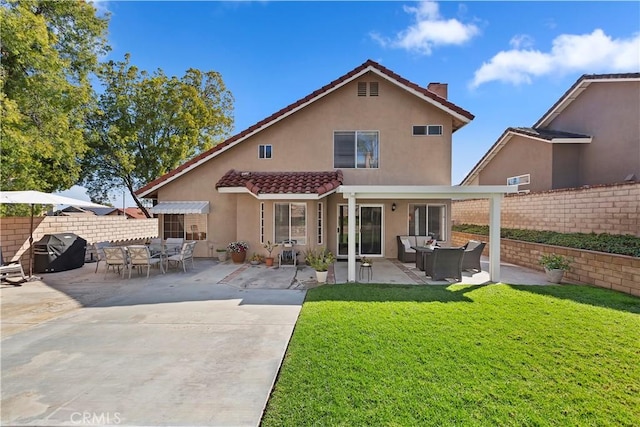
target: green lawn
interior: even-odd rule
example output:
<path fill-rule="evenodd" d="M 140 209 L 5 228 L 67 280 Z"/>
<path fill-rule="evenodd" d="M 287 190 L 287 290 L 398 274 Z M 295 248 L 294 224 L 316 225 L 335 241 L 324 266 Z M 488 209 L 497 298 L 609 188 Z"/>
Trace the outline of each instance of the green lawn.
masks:
<path fill-rule="evenodd" d="M 505 425 L 638 426 L 640 422 L 640 298 L 602 289 L 583 286 L 511 286 L 498 284 L 485 286 L 427 286 L 337 285 L 321 287 L 308 292 L 278 379 L 263 418 L 263 426 L 341 425 L 346 426 L 415 426 L 435 425 L 484 426 Z"/>

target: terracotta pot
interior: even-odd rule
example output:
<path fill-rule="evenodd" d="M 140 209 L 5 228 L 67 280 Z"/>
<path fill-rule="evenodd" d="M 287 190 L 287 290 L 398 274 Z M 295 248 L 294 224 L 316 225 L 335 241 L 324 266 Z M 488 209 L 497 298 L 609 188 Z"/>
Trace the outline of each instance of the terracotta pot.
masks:
<path fill-rule="evenodd" d="M 268 268 L 269 267 L 273 266 L 274 260 L 274 258 L 272 257 L 268 257 L 266 258 L 265 259 L 265 264 Z"/>
<path fill-rule="evenodd" d="M 236 263 L 244 263 L 246 256 L 246 252 L 231 252 L 231 257 L 233 262 Z"/>

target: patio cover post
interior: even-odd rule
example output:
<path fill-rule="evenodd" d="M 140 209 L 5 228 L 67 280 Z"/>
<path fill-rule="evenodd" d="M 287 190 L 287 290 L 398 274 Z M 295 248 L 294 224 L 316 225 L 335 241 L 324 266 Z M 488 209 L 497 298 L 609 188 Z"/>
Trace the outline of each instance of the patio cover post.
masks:
<path fill-rule="evenodd" d="M 501 201 L 503 197 L 503 194 L 492 194 L 490 198 L 489 215 L 489 249 L 490 263 L 489 268 L 490 280 L 494 282 L 500 282 L 500 251 L 501 209 Z"/>
<path fill-rule="evenodd" d="M 348 197 L 348 282 L 356 282 L 356 206 L 356 198 L 354 193 L 350 193 Z"/>

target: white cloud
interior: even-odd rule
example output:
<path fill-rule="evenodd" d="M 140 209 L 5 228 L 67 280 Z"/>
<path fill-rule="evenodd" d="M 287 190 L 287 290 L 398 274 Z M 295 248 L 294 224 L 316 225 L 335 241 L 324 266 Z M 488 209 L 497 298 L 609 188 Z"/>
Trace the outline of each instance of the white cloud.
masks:
<path fill-rule="evenodd" d="M 514 49 L 529 48 L 533 46 L 534 44 L 534 40 L 531 36 L 524 34 L 513 36 L 509 43 Z"/>
<path fill-rule="evenodd" d="M 370 33 L 371 38 L 384 47 L 400 48 L 426 55 L 430 55 L 435 46 L 463 44 L 479 33 L 479 29 L 474 24 L 465 24 L 455 19 L 445 19 L 440 15 L 438 3 L 431 1 L 420 2 L 417 7 L 404 6 L 403 10 L 407 13 L 414 15 L 415 22 L 392 38 L 384 37 L 377 33 Z"/>
<path fill-rule="evenodd" d="M 559 36 L 553 40 L 551 50 L 547 52 L 541 52 L 523 44 L 518 35 L 511 40 L 512 50 L 499 52 L 489 62 L 485 62 L 475 73 L 470 87 L 474 88 L 491 81 L 499 81 L 514 84 L 531 83 L 532 78 L 550 74 L 560 75 L 572 72 L 595 73 L 618 72 L 631 72 L 640 70 L 640 33 L 626 39 L 613 39 L 600 29 L 596 29 L 591 34 L 575 35 L 565 34 Z"/>

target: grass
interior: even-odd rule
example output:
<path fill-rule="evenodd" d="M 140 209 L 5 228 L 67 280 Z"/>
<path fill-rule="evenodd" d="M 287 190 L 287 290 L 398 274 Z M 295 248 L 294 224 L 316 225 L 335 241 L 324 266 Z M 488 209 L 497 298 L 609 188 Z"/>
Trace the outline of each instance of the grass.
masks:
<path fill-rule="evenodd" d="M 438 286 L 342 285 L 326 286 L 309 291 L 262 422 L 263 426 L 357 426 L 536 425 L 636 426 L 640 424 L 640 299 L 608 290 L 581 286 L 511 286 L 498 284 L 485 286 Z"/>

